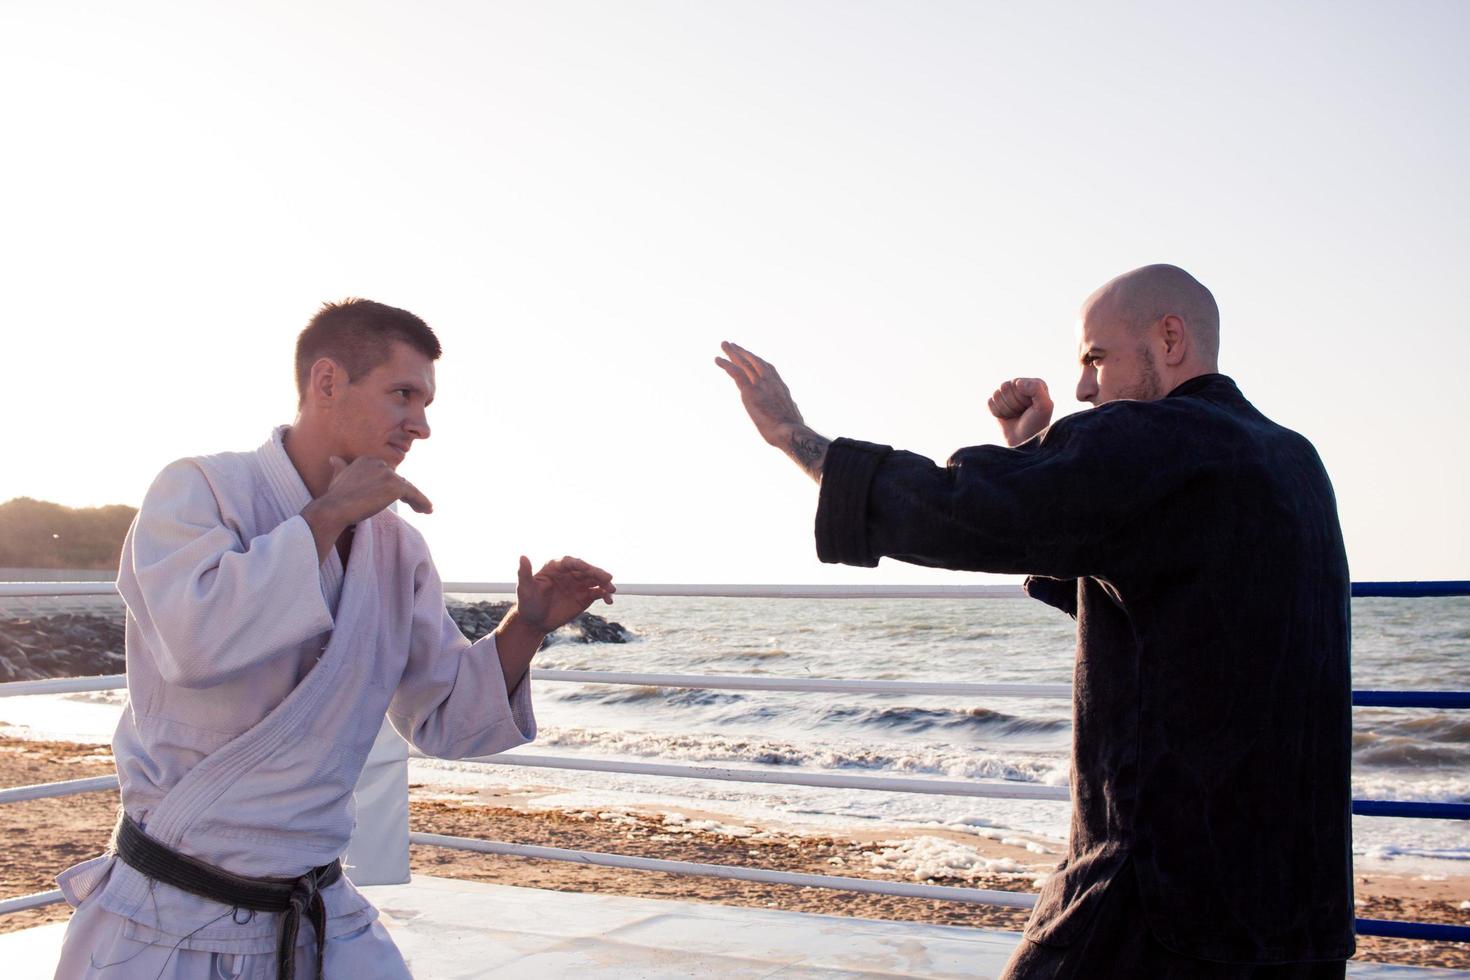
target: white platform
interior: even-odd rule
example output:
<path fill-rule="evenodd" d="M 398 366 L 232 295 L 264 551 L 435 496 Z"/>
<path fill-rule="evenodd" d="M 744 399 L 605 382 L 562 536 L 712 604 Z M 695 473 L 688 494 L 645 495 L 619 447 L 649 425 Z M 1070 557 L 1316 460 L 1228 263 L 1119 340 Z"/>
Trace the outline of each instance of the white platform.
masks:
<path fill-rule="evenodd" d="M 468 980 L 472 978 L 640 978 L 768 978 L 772 980 L 915 977 L 980 979 L 997 977 L 1018 937 L 1014 933 L 623 897 L 557 892 L 418 876 L 411 885 L 366 887 L 416 975 L 423 980 Z M 0 963 L 7 980 L 50 980 L 64 925 L 54 924 L 0 936 Z M 1355 978 L 1442 980 L 1465 972 L 1353 963 L 1347 973 Z"/>
<path fill-rule="evenodd" d="M 416 975 L 445 980 L 464 978 L 595 977 L 845 978 L 911 976 L 943 978 L 997 977 L 1016 940 L 1015 934 L 680 902 L 555 892 L 420 877 L 411 885 L 368 888 Z"/>

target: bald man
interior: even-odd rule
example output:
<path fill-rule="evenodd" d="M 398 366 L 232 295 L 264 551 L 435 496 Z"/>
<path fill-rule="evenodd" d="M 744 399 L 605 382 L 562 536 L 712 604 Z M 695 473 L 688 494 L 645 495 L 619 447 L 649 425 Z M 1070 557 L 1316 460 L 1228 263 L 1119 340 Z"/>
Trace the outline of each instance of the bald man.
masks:
<path fill-rule="evenodd" d="M 1074 678 L 1073 816 L 1067 856 L 1048 880 L 1005 976 L 1030 980 L 1079 977 L 1340 978 L 1354 949 L 1350 817 L 1349 577 L 1332 487 L 1308 440 L 1266 419 L 1217 368 L 1219 315 L 1211 292 L 1177 266 L 1153 265 L 1118 276 L 1087 298 L 1080 319 L 1078 399 L 1096 408 L 1051 423 L 1052 401 L 1039 378 L 1009 380 L 989 400 L 1008 445 L 962 448 L 942 467 L 918 455 L 851 439 L 829 440 L 806 425 L 784 382 L 770 363 L 729 342 L 717 362 L 736 384 L 757 431 L 820 483 L 815 535 L 820 560 L 872 567 L 884 556 L 921 565 L 1027 575 L 1027 591 L 1077 619 L 1078 641 Z"/>

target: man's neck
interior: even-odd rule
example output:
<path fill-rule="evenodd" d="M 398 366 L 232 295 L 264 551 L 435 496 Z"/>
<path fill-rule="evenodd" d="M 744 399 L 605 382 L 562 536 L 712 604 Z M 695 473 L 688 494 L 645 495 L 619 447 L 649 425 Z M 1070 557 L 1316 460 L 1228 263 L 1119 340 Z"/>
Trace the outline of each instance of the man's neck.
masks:
<path fill-rule="evenodd" d="M 283 444 L 287 455 L 313 498 L 322 497 L 331 482 L 332 472 L 329 460 L 332 453 L 325 440 L 308 425 L 304 425 L 299 419 L 283 433 Z"/>

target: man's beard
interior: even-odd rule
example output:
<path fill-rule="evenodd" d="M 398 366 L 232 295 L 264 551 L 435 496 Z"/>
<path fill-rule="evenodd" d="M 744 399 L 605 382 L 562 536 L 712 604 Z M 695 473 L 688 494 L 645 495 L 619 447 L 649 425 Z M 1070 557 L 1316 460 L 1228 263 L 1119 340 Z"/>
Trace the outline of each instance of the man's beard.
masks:
<path fill-rule="evenodd" d="M 1138 380 L 1117 395 L 1117 399 L 1143 400 L 1148 401 L 1160 399 L 1166 395 L 1152 352 L 1147 345 L 1139 345 L 1138 356 L 1141 370 Z"/>

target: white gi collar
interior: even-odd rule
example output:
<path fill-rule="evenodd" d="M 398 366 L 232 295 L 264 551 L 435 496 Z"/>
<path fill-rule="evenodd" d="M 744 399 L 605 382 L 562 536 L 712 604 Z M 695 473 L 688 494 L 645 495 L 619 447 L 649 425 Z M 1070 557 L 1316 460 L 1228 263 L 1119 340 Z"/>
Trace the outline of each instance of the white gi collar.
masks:
<path fill-rule="evenodd" d="M 271 491 L 281 508 L 283 519 L 290 519 L 301 512 L 313 498 L 286 451 L 284 445 L 284 436 L 289 428 L 288 424 L 275 427 L 269 440 L 258 449 L 257 456 Z M 323 590 L 330 609 L 335 613 L 345 576 L 345 571 L 336 547 L 330 549 L 327 558 L 321 565 Z"/>

